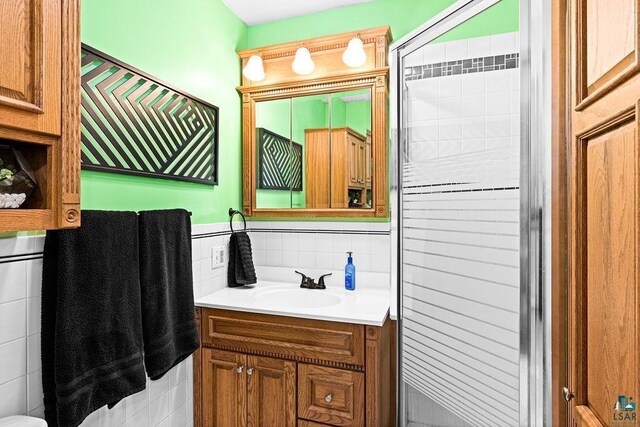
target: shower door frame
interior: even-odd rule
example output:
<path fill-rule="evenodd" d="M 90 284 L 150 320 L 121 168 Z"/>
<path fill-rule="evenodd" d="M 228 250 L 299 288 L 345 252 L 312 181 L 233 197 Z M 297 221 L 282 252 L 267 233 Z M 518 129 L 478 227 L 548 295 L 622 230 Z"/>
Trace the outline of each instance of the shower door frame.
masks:
<path fill-rule="evenodd" d="M 551 358 L 551 112 L 551 0 L 520 0 L 520 98 L 521 136 L 520 185 L 520 287 L 519 425 L 542 427 L 552 425 Z M 402 167 L 402 148 L 406 143 L 406 136 L 400 130 L 407 110 L 402 88 L 403 58 L 438 37 L 502 0 L 459 0 L 420 27 L 390 45 L 391 176 L 390 197 L 392 271 L 392 316 L 397 317 L 397 413 L 399 426 L 406 426 L 406 401 L 401 383 L 402 311 L 402 217 L 401 213 L 402 199 L 401 173 Z"/>

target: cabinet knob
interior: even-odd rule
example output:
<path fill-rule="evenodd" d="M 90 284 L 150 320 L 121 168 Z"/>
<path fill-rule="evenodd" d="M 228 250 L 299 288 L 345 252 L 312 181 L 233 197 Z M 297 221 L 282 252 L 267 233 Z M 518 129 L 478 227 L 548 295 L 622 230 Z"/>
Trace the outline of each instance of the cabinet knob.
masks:
<path fill-rule="evenodd" d="M 572 400 L 575 396 L 575 394 L 571 391 L 570 391 L 566 386 L 562 388 L 562 394 L 566 402 L 568 402 Z"/>
<path fill-rule="evenodd" d="M 243 368 L 245 367 L 242 366 L 240 366 L 236 368 L 236 372 L 239 374 L 241 374 L 243 372 Z"/>
<path fill-rule="evenodd" d="M 332 394 L 329 394 L 324 398 L 325 402 L 329 403 L 332 402 L 333 396 L 332 398 Z"/>
<path fill-rule="evenodd" d="M 247 375 L 251 376 L 253 373 L 254 369 L 252 368 L 248 368 L 247 371 Z"/>

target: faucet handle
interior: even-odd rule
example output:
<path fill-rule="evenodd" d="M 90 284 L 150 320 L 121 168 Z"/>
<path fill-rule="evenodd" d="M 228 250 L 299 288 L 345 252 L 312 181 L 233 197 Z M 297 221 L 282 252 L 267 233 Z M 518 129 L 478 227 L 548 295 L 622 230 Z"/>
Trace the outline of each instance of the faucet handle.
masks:
<path fill-rule="evenodd" d="M 318 280 L 318 286 L 322 289 L 326 289 L 326 286 L 324 280 L 325 277 L 328 276 L 332 275 L 332 273 L 328 273 L 328 274 L 321 275 L 319 279 Z"/>
<path fill-rule="evenodd" d="M 300 287 L 305 288 L 312 288 L 315 284 L 313 280 L 313 279 L 298 271 L 294 272 L 302 276 L 301 283 Z"/>

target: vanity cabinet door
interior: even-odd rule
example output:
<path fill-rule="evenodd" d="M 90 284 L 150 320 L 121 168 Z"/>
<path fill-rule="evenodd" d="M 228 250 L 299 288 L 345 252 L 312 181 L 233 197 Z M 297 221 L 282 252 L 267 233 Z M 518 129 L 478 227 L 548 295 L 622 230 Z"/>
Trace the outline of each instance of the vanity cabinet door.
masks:
<path fill-rule="evenodd" d="M 247 426 L 252 427 L 272 426 L 277 427 L 295 427 L 296 423 L 296 362 L 265 357 L 247 356 L 248 361 L 247 378 Z"/>
<path fill-rule="evenodd" d="M 242 354 L 206 348 L 203 348 L 203 365 L 202 377 L 203 391 L 202 395 L 203 427 L 244 427 L 246 423 L 246 384 L 247 356 Z"/>

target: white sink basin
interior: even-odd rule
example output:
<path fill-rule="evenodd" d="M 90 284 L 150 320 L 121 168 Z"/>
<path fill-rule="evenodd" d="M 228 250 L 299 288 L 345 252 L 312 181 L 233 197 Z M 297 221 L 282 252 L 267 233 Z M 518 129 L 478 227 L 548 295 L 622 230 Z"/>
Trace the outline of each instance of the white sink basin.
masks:
<path fill-rule="evenodd" d="M 260 281 L 254 287 L 248 287 L 224 288 L 199 298 L 196 302 L 196 306 L 216 309 L 231 310 L 283 316 L 369 325 L 382 326 L 389 310 L 389 293 L 387 289 L 359 289 L 354 292 L 345 290 L 343 286 L 331 286 L 323 290 L 312 290 L 300 288 L 299 283 Z"/>
<path fill-rule="evenodd" d="M 326 290 L 292 289 L 290 287 L 287 289 L 264 289 L 256 290 L 253 296 L 261 305 L 265 306 L 278 307 L 319 308 L 331 306 L 341 303 L 342 299 L 339 295 L 336 295 Z"/>

